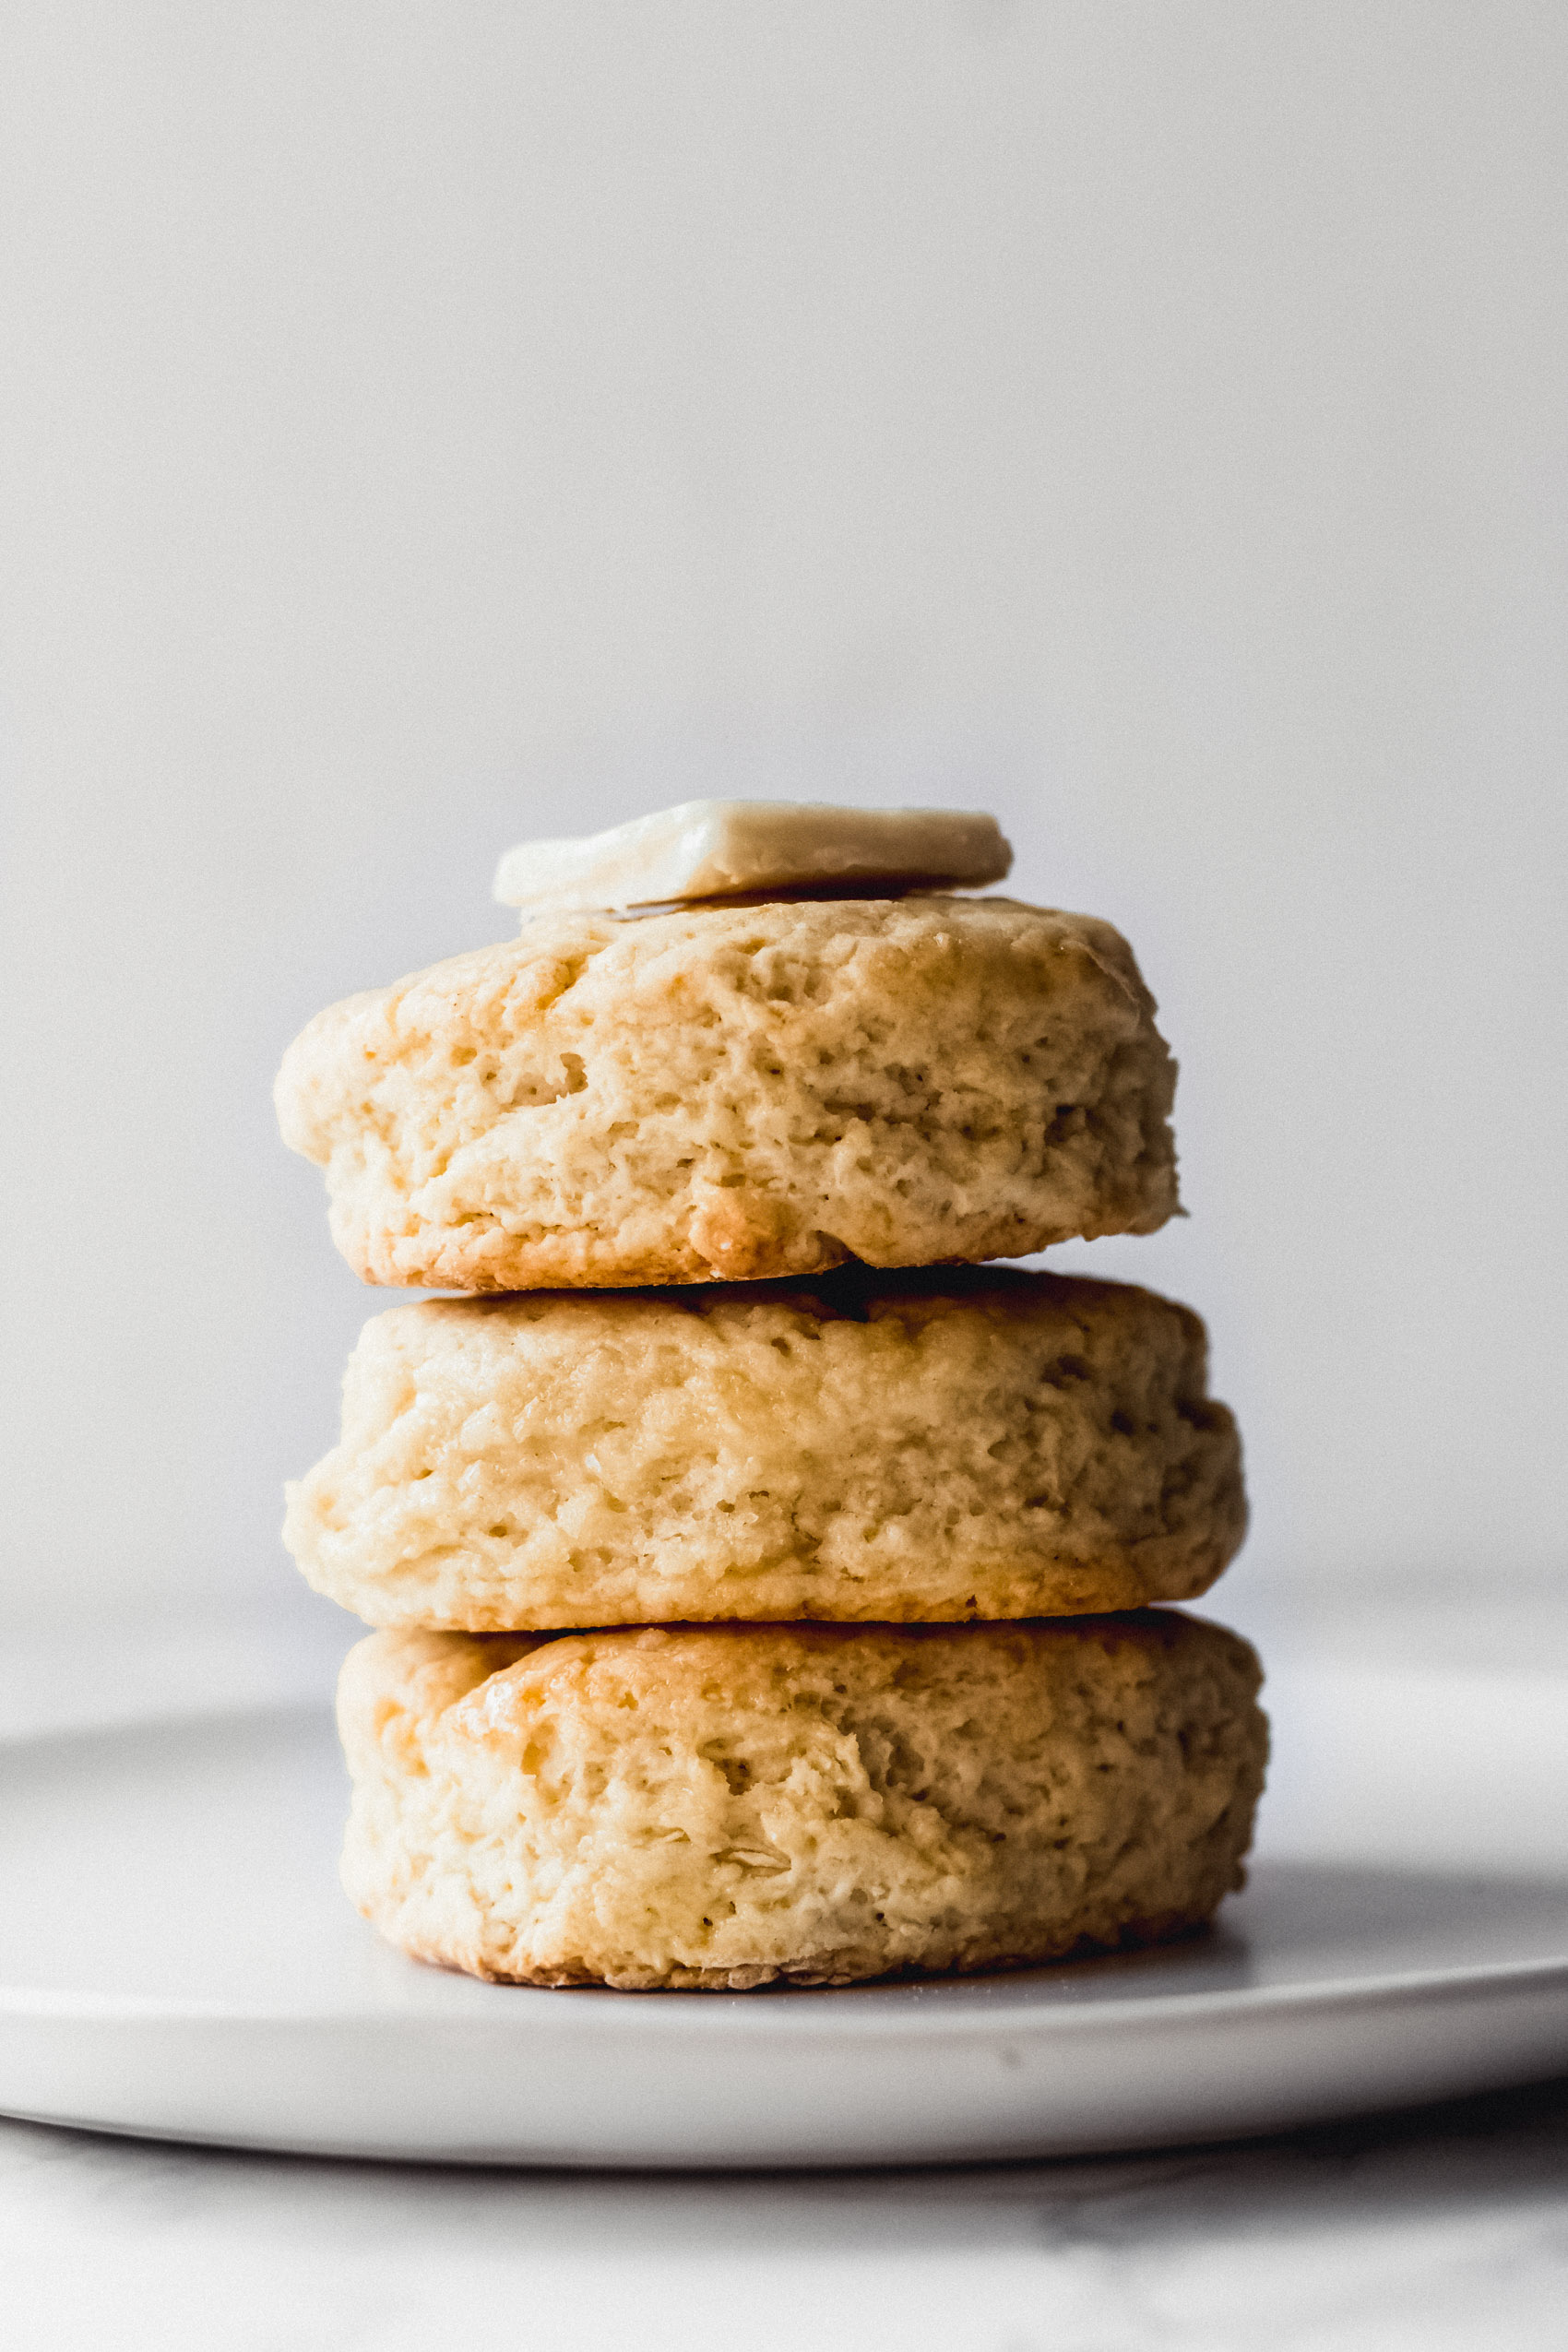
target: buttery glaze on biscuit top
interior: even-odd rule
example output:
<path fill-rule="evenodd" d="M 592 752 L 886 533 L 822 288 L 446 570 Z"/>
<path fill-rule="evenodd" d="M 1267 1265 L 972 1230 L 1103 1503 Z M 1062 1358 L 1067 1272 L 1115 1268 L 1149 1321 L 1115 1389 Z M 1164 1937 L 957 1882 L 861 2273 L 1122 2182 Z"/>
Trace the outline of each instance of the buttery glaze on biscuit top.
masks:
<path fill-rule="evenodd" d="M 814 1274 L 853 1258 L 882 1267 L 1024 1255 L 1072 1236 L 1154 1231 L 1178 1208 L 1170 1116 L 1176 1072 L 1128 945 L 1108 923 L 1004 899 L 910 897 L 685 909 L 628 923 L 584 911 L 541 915 L 515 940 L 463 956 L 318 1015 L 286 1055 L 276 1094 L 285 1141 L 326 1169 L 335 1241 L 367 1281 L 474 1291 L 634 1286 Z"/>

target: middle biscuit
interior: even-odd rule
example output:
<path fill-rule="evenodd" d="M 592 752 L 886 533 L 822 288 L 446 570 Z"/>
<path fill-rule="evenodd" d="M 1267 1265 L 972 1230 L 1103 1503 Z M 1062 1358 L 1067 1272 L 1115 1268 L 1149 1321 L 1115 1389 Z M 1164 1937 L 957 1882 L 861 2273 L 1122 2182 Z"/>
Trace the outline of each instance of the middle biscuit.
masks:
<path fill-rule="evenodd" d="M 433 1301 L 391 1311 L 368 1324 L 347 1370 L 342 1441 L 290 1494 L 284 1538 L 312 1585 L 377 1626 L 485 1632 L 713 1620 L 960 1621 L 1119 1610 L 1203 1593 L 1238 1549 L 1246 1525 L 1239 1440 L 1229 1409 L 1206 1396 L 1205 1328 L 1189 1310 L 1133 1286 L 1019 1272 L 944 1268 L 899 1276 L 848 1270 L 813 1283 Z"/>

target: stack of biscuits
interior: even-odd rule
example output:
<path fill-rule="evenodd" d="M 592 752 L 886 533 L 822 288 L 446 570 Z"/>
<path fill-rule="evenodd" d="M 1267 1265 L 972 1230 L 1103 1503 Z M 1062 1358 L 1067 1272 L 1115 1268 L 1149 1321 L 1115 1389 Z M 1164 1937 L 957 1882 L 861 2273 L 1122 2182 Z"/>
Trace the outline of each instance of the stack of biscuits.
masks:
<path fill-rule="evenodd" d="M 339 1717 L 354 1790 L 343 1873 L 353 1902 L 405 1952 L 498 1982 L 737 1989 L 1024 1965 L 1158 1941 L 1199 1926 L 1241 1880 L 1267 1741 L 1253 1652 L 1231 1633 L 1158 1606 L 1203 1593 L 1240 1546 L 1246 1515 L 1234 1421 L 1206 1393 L 1205 1330 L 1191 1312 L 1136 1287 L 987 1265 L 1077 1236 L 1152 1232 L 1177 1210 L 1170 1060 L 1129 947 L 1106 922 L 970 893 L 1004 876 L 1011 855 L 992 820 L 970 814 L 694 802 L 586 842 L 536 844 L 504 860 L 497 893 L 523 909 L 521 933 L 322 1013 L 290 1049 L 277 1088 L 285 1139 L 327 1170 L 334 1239 L 365 1280 L 453 1292 L 373 1319 L 348 1365 L 341 1442 L 290 1494 L 285 1539 L 310 1582 L 379 1629 L 345 1663 Z"/>

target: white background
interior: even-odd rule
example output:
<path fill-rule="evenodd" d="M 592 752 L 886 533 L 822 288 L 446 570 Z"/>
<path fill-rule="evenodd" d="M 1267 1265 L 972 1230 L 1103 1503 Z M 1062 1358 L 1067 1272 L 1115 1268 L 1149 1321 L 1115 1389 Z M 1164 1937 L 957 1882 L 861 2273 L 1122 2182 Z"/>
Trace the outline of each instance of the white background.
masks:
<path fill-rule="evenodd" d="M 1255 1535 L 1227 1594 L 1422 1578 L 1478 1594 L 1563 1562 L 1564 854 L 1568 11 L 1503 0 L 1034 6 L 1004 0 L 568 0 L 52 4 L 9 11 L 1 131 L 5 790 L 6 1610 L 13 1622 L 149 1610 L 304 1610 L 276 1538 L 279 1485 L 330 1442 L 342 1356 L 374 1307 L 328 1244 L 318 1175 L 277 1145 L 267 1091 L 282 1046 L 319 1004 L 509 929 L 486 894 L 500 849 L 710 790 L 992 806 L 1017 843 L 1019 894 L 1102 912 L 1130 932 L 1184 1068 L 1177 1113 L 1190 1221 L 1155 1239 L 1058 1254 L 1169 1287 L 1203 1308 L 1249 1442 Z"/>

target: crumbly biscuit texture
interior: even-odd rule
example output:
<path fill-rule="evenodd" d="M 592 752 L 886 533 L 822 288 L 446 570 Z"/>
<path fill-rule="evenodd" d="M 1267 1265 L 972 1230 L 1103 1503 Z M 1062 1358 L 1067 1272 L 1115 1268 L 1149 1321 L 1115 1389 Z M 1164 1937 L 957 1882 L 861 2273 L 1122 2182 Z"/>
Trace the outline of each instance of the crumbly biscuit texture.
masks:
<path fill-rule="evenodd" d="M 1241 1878 L 1267 1744 L 1255 1657 L 1235 1635 L 1164 1611 L 1049 1624 L 925 1628 L 678 1627 L 550 1637 L 379 1633 L 351 1652 L 339 1686 L 339 1722 L 355 1792 L 343 1868 L 350 1896 L 389 1939 L 412 1954 L 497 1980 L 744 1990 L 778 1979 L 812 1983 L 1016 1965 L 1156 1941 L 1201 1924 Z"/>
<path fill-rule="evenodd" d="M 327 1010 L 289 1049 L 276 1092 L 285 1140 L 327 1170 L 333 1235 L 366 1280 L 478 1291 L 740 1280 L 816 1273 L 852 1258 L 883 1267 L 1024 1254 L 1071 1236 L 1156 1229 L 1178 1205 L 1169 1115 L 1176 1074 L 1129 948 L 1107 923 L 1006 900 L 917 897 L 695 909 L 624 922 L 586 913 L 541 917 L 518 936 Z"/>
<path fill-rule="evenodd" d="M 1205 1330 L 1191 1312 L 1133 1286 L 994 1269 L 897 1275 L 842 1269 L 814 1284 L 433 1301 L 393 1310 L 368 1324 L 347 1370 L 341 1443 L 291 1492 L 284 1538 L 314 1586 L 378 1625 L 490 1631 L 733 1619 L 950 1620 L 1066 1615 L 1189 1598 L 1207 1587 L 1237 1549 L 1246 1524 L 1239 1443 L 1231 1415 L 1206 1395 Z"/>

